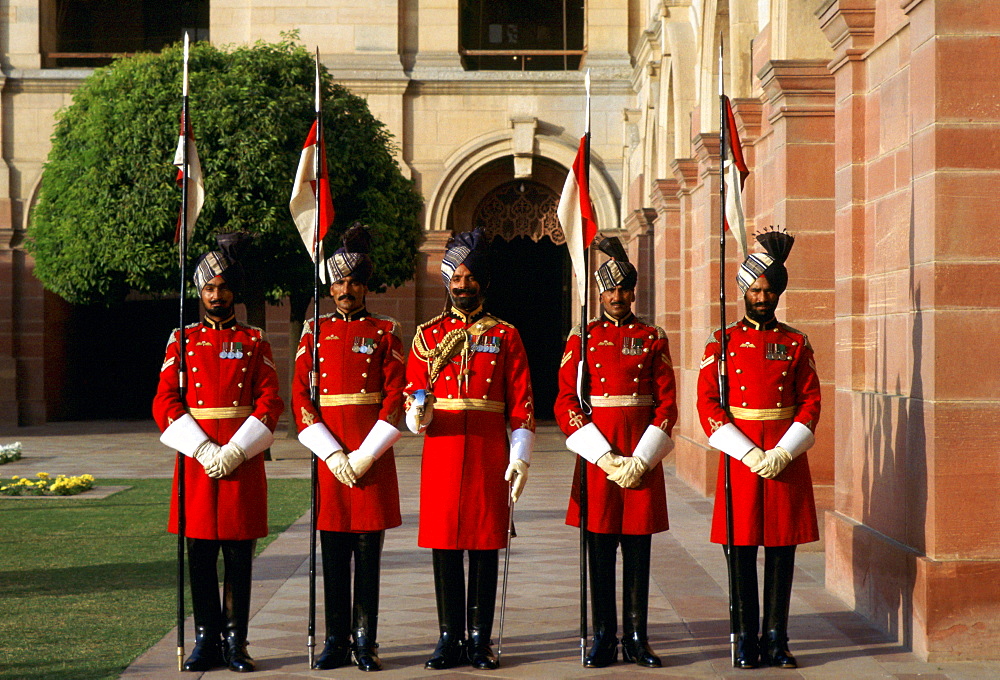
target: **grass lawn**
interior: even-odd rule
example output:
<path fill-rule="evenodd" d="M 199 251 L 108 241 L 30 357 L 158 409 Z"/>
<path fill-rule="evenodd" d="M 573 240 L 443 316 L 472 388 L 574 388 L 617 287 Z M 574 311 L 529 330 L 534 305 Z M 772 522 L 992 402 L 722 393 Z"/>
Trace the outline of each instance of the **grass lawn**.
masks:
<path fill-rule="evenodd" d="M 0 499 L 0 680 L 57 678 L 88 680 L 116 678 L 132 660 L 164 636 L 175 625 L 176 537 L 166 532 L 170 479 L 100 480 L 99 485 L 128 485 L 132 488 L 103 500 L 63 499 Z M 309 479 L 272 479 L 268 480 L 270 536 L 257 542 L 258 552 L 309 508 Z M 184 595 L 190 612 L 190 593 Z"/>

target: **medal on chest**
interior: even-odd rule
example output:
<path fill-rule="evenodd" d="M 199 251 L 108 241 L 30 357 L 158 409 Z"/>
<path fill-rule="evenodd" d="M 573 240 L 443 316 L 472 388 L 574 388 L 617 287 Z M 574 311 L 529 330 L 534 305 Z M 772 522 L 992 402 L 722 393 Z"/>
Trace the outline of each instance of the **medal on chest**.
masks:
<path fill-rule="evenodd" d="M 472 350 L 475 352 L 479 352 L 495 354 L 499 353 L 501 342 L 501 337 L 486 337 L 480 336 L 472 346 Z"/>
<path fill-rule="evenodd" d="M 242 359 L 244 355 L 242 343 L 238 342 L 222 342 L 222 348 L 219 354 L 219 359 Z"/>
<path fill-rule="evenodd" d="M 783 344 L 775 343 L 766 343 L 766 348 L 765 359 L 785 361 L 792 359 L 788 354 L 788 346 Z"/>
<path fill-rule="evenodd" d="M 370 355 L 374 353 L 377 343 L 375 339 L 363 337 L 355 337 L 352 346 L 352 352 L 360 353 Z"/>
<path fill-rule="evenodd" d="M 622 354 L 627 355 L 634 356 L 642 354 L 643 346 L 643 338 L 627 337 L 623 339 Z"/>

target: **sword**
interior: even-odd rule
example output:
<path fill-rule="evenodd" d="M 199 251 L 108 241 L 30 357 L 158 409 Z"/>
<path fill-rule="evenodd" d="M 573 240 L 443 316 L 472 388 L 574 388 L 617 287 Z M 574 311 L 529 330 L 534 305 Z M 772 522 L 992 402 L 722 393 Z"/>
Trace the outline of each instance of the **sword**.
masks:
<path fill-rule="evenodd" d="M 508 522 L 507 541 L 505 553 L 502 583 L 500 616 L 498 642 L 497 657 L 498 667 L 502 656 L 503 635 L 505 608 L 511 545 L 511 540 L 514 536 L 513 521 L 513 511 L 514 507 L 513 498 L 511 494 L 513 482 L 509 484 L 508 502 L 509 516 Z"/>

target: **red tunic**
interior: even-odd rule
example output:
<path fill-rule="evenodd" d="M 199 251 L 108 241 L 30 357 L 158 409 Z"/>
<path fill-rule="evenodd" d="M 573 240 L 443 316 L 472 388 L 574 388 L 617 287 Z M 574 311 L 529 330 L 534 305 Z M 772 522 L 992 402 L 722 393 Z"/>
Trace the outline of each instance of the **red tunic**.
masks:
<path fill-rule="evenodd" d="M 508 484 L 503 478 L 510 459 L 506 429 L 526 428 L 534 432 L 534 409 L 527 357 L 516 328 L 487 314 L 469 317 L 455 311 L 435 318 L 418 327 L 407 366 L 407 395 L 419 389 L 431 389 L 437 400 L 423 446 L 418 544 L 424 548 L 478 550 L 498 549 L 505 546 L 508 522 Z M 449 358 L 439 347 L 461 337 L 464 330 L 468 349 Z M 431 381 L 436 356 L 440 356 L 440 373 Z"/>
<path fill-rule="evenodd" d="M 733 420 L 729 419 L 720 407 L 718 385 L 719 331 L 715 332 L 706 345 L 698 383 L 698 412 L 704 431 L 710 435 L 721 426 L 731 422 L 753 442 L 765 451 L 775 446 L 793 422 L 799 422 L 814 431 L 820 415 L 820 388 L 811 347 L 805 334 L 781 323 L 774 322 L 758 329 L 753 322 L 745 319 L 728 327 L 728 363 L 730 404 L 733 410 Z M 807 454 L 798 455 L 774 480 L 763 479 L 738 460 L 731 461 L 731 474 L 735 545 L 786 546 L 816 541 L 819 537 L 816 512 Z M 711 535 L 711 542 L 726 543 L 723 460 L 726 454 L 721 453 Z"/>
<path fill-rule="evenodd" d="M 559 371 L 559 391 L 554 408 L 557 422 L 567 437 L 590 422 L 594 423 L 619 455 L 630 456 L 648 426 L 658 427 L 669 435 L 676 421 L 675 382 L 667 338 L 663 330 L 631 316 L 621 322 L 605 317 L 588 322 L 588 361 L 593 409 L 590 418 L 582 412 L 577 395 L 577 374 L 579 362 L 580 336 L 578 327 L 569 335 Z M 642 535 L 668 530 L 668 517 L 662 464 L 644 473 L 638 488 L 626 489 L 607 479 L 607 475 L 595 464 L 587 462 L 588 514 L 587 529 L 596 533 Z M 579 526 L 579 467 L 576 465 L 566 521 L 570 526 Z"/>
<path fill-rule="evenodd" d="M 321 407 L 318 412 L 310 398 L 309 373 L 312 366 L 312 325 L 308 323 L 303 333 L 296 356 L 292 401 L 296 425 L 299 432 L 321 419 L 347 453 L 357 449 L 379 419 L 396 426 L 401 411 L 403 380 L 402 347 L 395 320 L 363 312 L 346 320 L 338 313 L 325 315 L 320 319 L 319 348 L 321 368 L 319 388 Z M 317 527 L 322 530 L 344 532 L 371 532 L 396 527 L 401 524 L 397 475 L 393 452 L 392 447 L 383 453 L 353 487 L 348 487 L 337 480 L 324 462 L 318 464 Z"/>
<path fill-rule="evenodd" d="M 233 322 L 222 327 L 213 327 L 204 323 L 191 324 L 185 328 L 187 360 L 187 407 L 181 402 L 178 387 L 179 334 L 175 328 L 169 339 L 153 406 L 153 416 L 161 431 L 187 412 L 193 416 L 207 436 L 220 445 L 225 445 L 250 415 L 254 416 L 273 431 L 283 409 L 270 347 L 261 330 Z M 248 540 L 268 535 L 267 508 L 267 489 L 263 455 L 257 455 L 240 465 L 229 475 L 220 479 L 210 478 L 196 459 L 185 459 L 185 535 L 192 538 L 224 540 Z M 177 534 L 177 471 L 176 464 L 168 530 Z M 219 357 L 226 349 L 226 358 Z"/>

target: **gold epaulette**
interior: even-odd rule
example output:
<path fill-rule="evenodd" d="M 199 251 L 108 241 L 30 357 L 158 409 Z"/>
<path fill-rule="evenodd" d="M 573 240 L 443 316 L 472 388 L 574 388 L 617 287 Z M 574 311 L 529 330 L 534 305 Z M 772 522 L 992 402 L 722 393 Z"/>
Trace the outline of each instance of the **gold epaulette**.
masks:
<path fill-rule="evenodd" d="M 705 348 L 706 347 L 714 342 L 718 343 L 720 339 L 716 337 L 715 333 L 719 332 L 714 330 L 710 334 L 705 344 Z M 741 322 L 737 321 L 734 321 L 726 326 L 727 330 L 735 327 Z"/>
<path fill-rule="evenodd" d="M 808 336 L 803 332 L 782 322 L 778 322 L 784 331 L 794 333 L 800 335 L 803 339 L 802 346 L 808 347 L 810 346 Z"/>
<path fill-rule="evenodd" d="M 567 340 L 575 336 L 580 336 L 581 332 L 581 326 L 578 324 L 574 326 L 567 337 Z M 587 321 L 588 329 L 594 324 L 600 321 L 600 317 L 594 317 Z"/>
<path fill-rule="evenodd" d="M 386 321 L 391 323 L 391 328 L 390 332 L 395 336 L 400 337 L 399 330 L 399 323 L 392 317 L 385 315 L 371 313 L 373 314 L 370 314 L 371 318 L 377 319 L 382 321 Z"/>
<path fill-rule="evenodd" d="M 636 317 L 637 321 L 647 326 L 656 330 L 658 339 L 665 339 L 667 336 L 665 330 L 653 323 L 647 320 L 643 317 L 637 315 Z"/>

